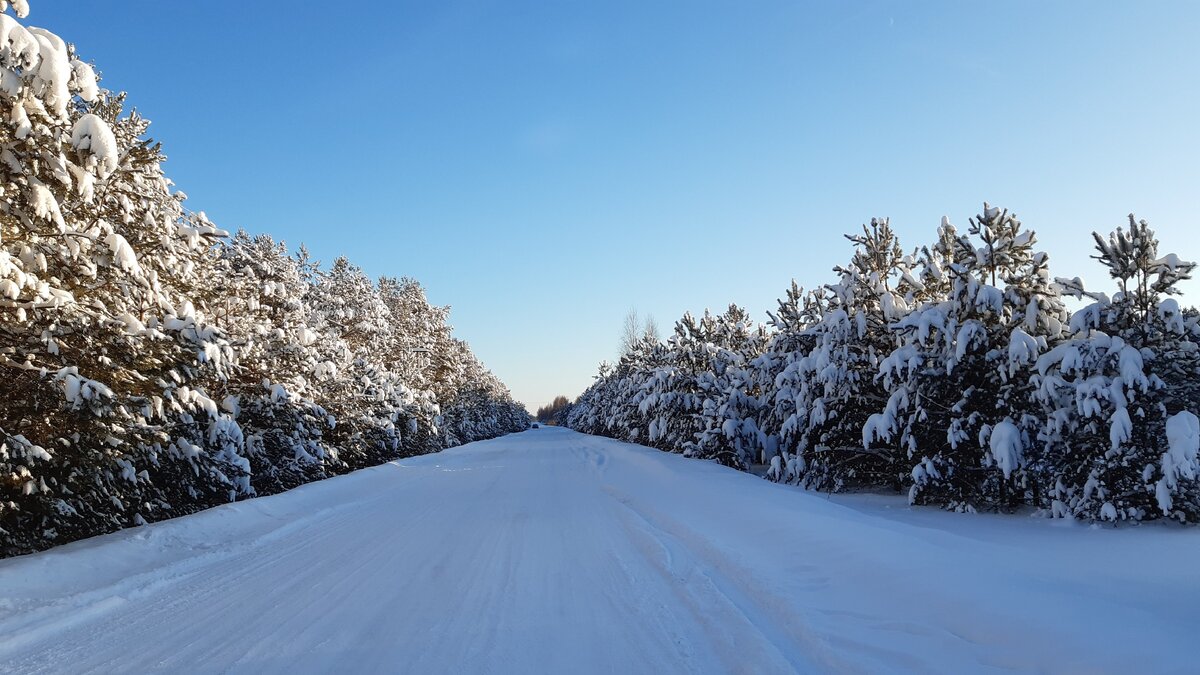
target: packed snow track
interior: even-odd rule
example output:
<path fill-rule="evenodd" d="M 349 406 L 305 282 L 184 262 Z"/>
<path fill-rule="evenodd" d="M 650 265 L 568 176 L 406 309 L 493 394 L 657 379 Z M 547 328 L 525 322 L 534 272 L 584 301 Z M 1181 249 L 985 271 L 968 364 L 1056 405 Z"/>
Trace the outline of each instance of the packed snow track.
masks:
<path fill-rule="evenodd" d="M 894 499 L 813 495 L 703 462 L 554 428 L 543 428 L 307 485 L 292 491 L 0 562 L 0 670 L 7 672 L 400 672 L 429 673 L 946 672 L 1195 672 L 1194 633 L 1200 622 L 1199 539 L 1192 530 L 1160 526 L 1113 530 L 1026 518 L 912 510 Z"/>

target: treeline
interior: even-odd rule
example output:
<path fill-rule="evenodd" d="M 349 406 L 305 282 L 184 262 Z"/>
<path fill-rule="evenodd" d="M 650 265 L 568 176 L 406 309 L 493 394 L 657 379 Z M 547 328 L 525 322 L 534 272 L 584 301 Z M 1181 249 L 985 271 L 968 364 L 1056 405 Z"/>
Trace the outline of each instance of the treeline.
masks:
<path fill-rule="evenodd" d="M 0 556 L 14 555 L 143 522 L 176 516 L 237 499 L 278 492 L 312 480 L 525 428 L 529 415 L 447 326 L 447 308 L 430 306 L 420 285 L 409 279 L 372 280 L 343 258 L 324 270 L 302 251 L 295 257 L 268 236 L 226 235 L 200 213 L 190 213 L 162 170 L 162 147 L 146 137 L 148 122 L 135 112 L 124 113 L 124 97 L 99 88 L 95 71 L 58 37 L 0 14 L 0 95 L 6 114 L 0 126 L 0 361 L 5 374 L 0 407 Z"/>
<path fill-rule="evenodd" d="M 570 401 L 567 397 L 559 395 L 555 397 L 550 404 L 538 408 L 535 414 L 535 419 L 540 422 L 545 423 L 556 423 L 557 416 L 570 405 Z"/>
<path fill-rule="evenodd" d="M 839 280 L 806 293 L 794 284 L 764 327 L 735 305 L 722 315 L 683 316 L 666 342 L 642 340 L 614 366 L 603 363 L 598 379 L 563 416 L 571 428 L 637 442 L 745 469 L 752 463 L 765 463 L 768 477 L 820 490 L 893 490 L 906 492 L 911 502 L 967 511 L 1034 507 L 1054 516 L 1108 521 L 1164 518 L 1200 522 L 1200 424 L 1200 327 L 1195 309 L 1183 309 L 1175 298 L 1178 283 L 1190 277 L 1194 264 L 1158 252 L 1158 241 L 1146 223 L 1130 217 L 1129 228 L 1095 237 L 1095 256 L 1119 289 L 1114 295 L 1086 291 L 1079 279 L 1052 279 L 1046 254 L 1036 249 L 1036 238 L 1009 211 L 987 206 L 962 235 L 944 218 L 935 243 L 906 254 L 886 220 L 875 220 L 854 237 L 851 261 L 834 269 Z M 1071 313 L 1064 302 L 1070 296 L 1083 306 Z"/>

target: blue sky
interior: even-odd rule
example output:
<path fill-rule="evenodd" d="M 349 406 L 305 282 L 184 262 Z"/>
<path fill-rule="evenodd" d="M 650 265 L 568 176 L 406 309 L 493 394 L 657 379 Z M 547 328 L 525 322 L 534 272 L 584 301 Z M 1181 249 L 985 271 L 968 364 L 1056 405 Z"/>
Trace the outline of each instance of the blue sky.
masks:
<path fill-rule="evenodd" d="M 107 3 L 34 0 L 28 22 L 55 31 L 96 64 L 109 88 L 127 90 L 169 155 L 168 174 L 216 223 L 306 244 L 322 261 L 344 254 L 373 275 L 415 276 L 438 304 L 450 304 L 457 332 L 530 408 L 587 386 L 599 360 L 615 356 L 622 317 L 632 307 L 656 317 L 664 333 L 681 313 L 738 302 L 762 318 L 794 277 L 806 288 L 833 280 L 830 268 L 851 254 L 842 234 L 875 216 L 889 216 L 909 249 L 930 240 L 942 214 L 963 228 L 985 200 L 1009 207 L 1037 232 L 1058 276 L 1080 276 L 1102 287 L 1098 264 L 1088 259 L 1091 230 L 1111 231 L 1132 211 L 1151 222 L 1167 250 L 1200 259 L 1194 201 L 1199 192 L 1200 3 L 1188 2 L 822 2 L 276 2 L 212 3 L 135 0 Z M 1200 285 L 1190 282 L 1185 304 L 1195 304 Z"/>

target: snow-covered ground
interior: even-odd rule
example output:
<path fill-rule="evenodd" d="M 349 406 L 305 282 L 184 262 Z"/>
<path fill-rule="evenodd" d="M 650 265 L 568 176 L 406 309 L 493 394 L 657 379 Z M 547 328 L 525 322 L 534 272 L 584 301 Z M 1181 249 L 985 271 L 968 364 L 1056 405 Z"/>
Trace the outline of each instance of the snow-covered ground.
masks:
<path fill-rule="evenodd" d="M 909 510 L 900 499 L 814 495 L 706 463 L 556 428 L 543 428 L 307 485 L 285 493 L 0 562 L 0 669 L 11 672 L 69 671 L 530 673 L 821 672 L 1197 672 L 1200 662 L 1194 643 L 1200 620 L 1200 532 L 1163 525 L 1116 529 L 1026 518 Z"/>

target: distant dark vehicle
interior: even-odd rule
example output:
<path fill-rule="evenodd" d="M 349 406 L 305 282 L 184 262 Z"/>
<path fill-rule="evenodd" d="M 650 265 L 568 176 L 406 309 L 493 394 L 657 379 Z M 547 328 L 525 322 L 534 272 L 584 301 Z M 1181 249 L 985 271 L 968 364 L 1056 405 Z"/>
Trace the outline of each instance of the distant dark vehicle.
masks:
<path fill-rule="evenodd" d="M 533 423 L 531 426 L 531 429 L 537 429 L 541 426 L 537 423 Z"/>

